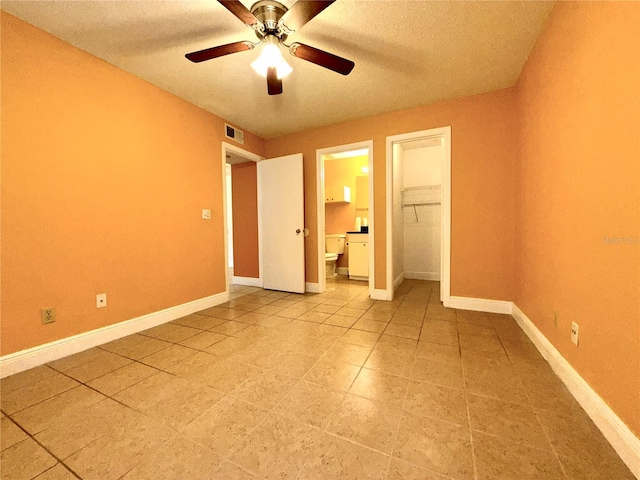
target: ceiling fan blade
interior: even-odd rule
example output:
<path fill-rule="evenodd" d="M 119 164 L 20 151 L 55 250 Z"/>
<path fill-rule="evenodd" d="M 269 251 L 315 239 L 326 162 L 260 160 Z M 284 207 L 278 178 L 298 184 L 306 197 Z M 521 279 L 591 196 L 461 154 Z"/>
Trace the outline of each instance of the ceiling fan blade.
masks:
<path fill-rule="evenodd" d="M 336 0 L 328 0 L 324 1 L 318 0 L 299 0 L 283 15 L 279 23 L 287 26 L 290 30 L 297 31 L 308 22 L 325 9 L 332 4 Z"/>
<path fill-rule="evenodd" d="M 186 54 L 185 57 L 192 62 L 197 63 L 230 54 L 250 50 L 254 48 L 254 44 L 247 41 L 240 41 L 206 49 Z"/>
<path fill-rule="evenodd" d="M 240 1 L 236 0 L 218 0 L 220 4 L 221 4 L 226 8 L 239 19 L 247 25 L 252 27 L 260 22 Z"/>
<path fill-rule="evenodd" d="M 277 78 L 277 71 L 275 67 L 269 67 L 267 71 L 267 75 L 268 95 L 280 95 L 283 91 L 282 80 Z"/>
<path fill-rule="evenodd" d="M 300 43 L 293 43 L 290 48 L 290 53 L 294 56 L 344 75 L 348 75 L 353 69 L 355 65 L 354 62 L 316 48 Z"/>

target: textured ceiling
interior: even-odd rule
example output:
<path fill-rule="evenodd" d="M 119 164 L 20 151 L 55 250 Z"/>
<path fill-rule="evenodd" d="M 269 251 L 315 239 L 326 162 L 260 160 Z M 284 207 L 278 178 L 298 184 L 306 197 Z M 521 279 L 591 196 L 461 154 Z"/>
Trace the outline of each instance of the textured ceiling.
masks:
<path fill-rule="evenodd" d="M 513 86 L 553 6 L 553 2 L 517 1 L 369 1 L 339 0 L 290 37 L 287 42 L 299 41 L 353 60 L 356 66 L 352 73 L 346 77 L 283 53 L 294 72 L 283 80 L 284 94 L 277 96 L 267 96 L 265 79 L 257 75 L 249 65 L 260 53 L 258 48 L 193 65 L 183 57 L 187 52 L 241 40 L 256 40 L 253 32 L 214 0 L 178 1 L 73 1 L 2 1 L 2 9 L 72 44 L 265 138 L 270 138 L 315 127 Z M 291 6 L 294 0 L 283 0 L 284 5 Z M 244 0 L 249 9 L 252 3 Z"/>

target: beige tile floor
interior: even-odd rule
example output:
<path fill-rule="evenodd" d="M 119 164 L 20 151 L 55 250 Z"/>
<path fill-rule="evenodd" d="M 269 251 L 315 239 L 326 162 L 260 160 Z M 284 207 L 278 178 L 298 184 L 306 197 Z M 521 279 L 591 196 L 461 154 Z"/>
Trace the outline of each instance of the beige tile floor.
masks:
<path fill-rule="evenodd" d="M 404 281 L 393 302 L 371 301 L 362 282 L 337 281 L 322 295 L 297 295 L 235 286 L 231 302 L 1 380 L 1 479 L 242 479 L 265 478 L 292 479 L 629 479 L 634 478 L 510 316 L 450 310 L 438 302 L 438 285 L 432 282 Z"/>

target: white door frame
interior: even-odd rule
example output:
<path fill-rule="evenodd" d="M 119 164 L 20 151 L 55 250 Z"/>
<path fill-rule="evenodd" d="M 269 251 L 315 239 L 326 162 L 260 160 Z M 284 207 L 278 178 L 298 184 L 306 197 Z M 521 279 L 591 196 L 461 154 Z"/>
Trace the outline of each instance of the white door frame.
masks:
<path fill-rule="evenodd" d="M 225 292 L 229 294 L 229 271 L 228 260 L 229 250 L 227 234 L 228 225 L 229 221 L 227 217 L 227 202 L 226 179 L 226 158 L 227 150 L 241 155 L 256 163 L 265 159 L 258 155 L 231 144 L 223 141 L 222 144 L 222 184 L 224 226 L 224 251 L 225 273 Z M 255 286 L 262 286 L 262 272 L 261 269 Z M 259 261 L 261 266 L 262 260 L 261 253 L 259 250 Z M 260 240 L 260 230 L 258 224 L 258 228 L 259 242 Z"/>
<path fill-rule="evenodd" d="M 373 139 L 361 142 L 325 148 L 316 150 L 317 204 L 318 265 L 318 292 L 322 293 L 326 291 L 326 287 L 325 268 L 326 264 L 325 257 L 325 215 L 324 192 L 324 165 L 323 156 L 326 155 L 340 153 L 348 151 L 364 149 L 368 149 L 368 166 L 369 170 L 368 174 L 369 204 L 368 217 L 369 237 L 369 296 L 374 295 L 375 275 L 374 221 L 374 193 L 373 189 L 374 181 L 373 156 Z"/>
<path fill-rule="evenodd" d="M 431 129 L 386 137 L 386 236 L 386 265 L 387 273 L 386 278 L 387 294 L 391 300 L 394 294 L 393 261 L 393 223 L 392 218 L 393 212 L 392 208 L 393 168 L 393 145 L 421 139 L 438 137 L 443 139 L 445 151 L 442 173 L 441 246 L 441 263 L 440 268 L 441 296 L 444 306 L 450 306 L 451 230 L 451 126 Z"/>

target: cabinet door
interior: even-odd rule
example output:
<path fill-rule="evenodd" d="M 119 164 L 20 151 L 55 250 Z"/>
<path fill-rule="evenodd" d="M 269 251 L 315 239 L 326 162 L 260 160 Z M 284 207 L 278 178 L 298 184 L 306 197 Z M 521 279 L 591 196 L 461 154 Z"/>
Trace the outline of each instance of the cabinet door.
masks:
<path fill-rule="evenodd" d="M 349 257 L 348 261 L 349 275 L 351 277 L 368 277 L 369 273 L 368 268 L 368 243 L 359 243 L 349 242 Z"/>
<path fill-rule="evenodd" d="M 325 190 L 325 203 L 327 202 L 331 202 L 333 199 L 333 190 L 335 190 L 331 187 L 326 187 Z"/>

